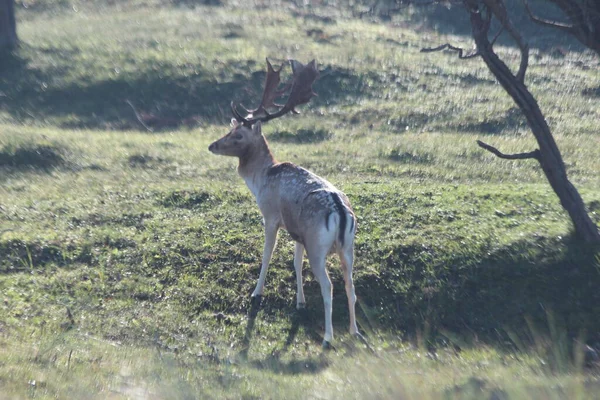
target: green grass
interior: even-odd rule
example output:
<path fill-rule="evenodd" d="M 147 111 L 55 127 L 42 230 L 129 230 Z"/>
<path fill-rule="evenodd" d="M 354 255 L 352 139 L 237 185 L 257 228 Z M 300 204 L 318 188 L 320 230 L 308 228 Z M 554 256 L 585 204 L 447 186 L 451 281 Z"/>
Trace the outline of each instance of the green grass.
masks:
<path fill-rule="evenodd" d="M 448 41 L 469 47 L 469 38 L 442 34 L 414 22 L 414 15 L 402 15 L 393 23 L 356 19 L 344 8 L 253 7 L 243 9 L 232 3 L 217 7 L 180 2 L 130 1 L 117 3 L 38 1 L 18 10 L 21 48 L 0 61 L 0 398 L 516 398 L 592 398 L 598 389 L 598 373 L 584 368 L 579 342 L 599 341 L 600 265 L 597 249 L 585 247 L 573 237 L 568 219 L 534 161 L 502 161 L 476 146 L 479 138 L 507 152 L 529 151 L 536 147 L 523 119 L 478 59 L 463 61 L 448 53 L 420 54 L 420 48 Z M 347 193 L 358 216 L 355 277 L 360 328 L 366 333 L 378 357 L 347 336 L 347 311 L 342 279 L 335 258 L 328 262 L 334 285 L 334 326 L 338 351 L 322 355 L 323 312 L 319 287 L 305 263 L 307 315 L 296 315 L 292 240 L 283 232 L 274 255 L 261 311 L 252 319 L 249 296 L 258 276 L 263 240 L 260 212 L 235 170 L 235 160 L 209 154 L 207 145 L 227 132 L 231 99 L 250 106 L 260 94 L 265 59 L 317 59 L 323 74 L 314 87 L 319 96 L 298 115 L 269 123 L 264 130 L 278 159 L 295 162 L 325 177 Z M 572 180 L 578 187 L 595 222 L 600 223 L 600 155 L 597 59 L 574 50 L 561 59 L 542 48 L 533 48 L 527 83 L 539 100 L 561 148 Z M 165 122 L 148 133 L 125 101 Z M 516 63 L 516 50 L 503 46 L 501 54 Z"/>

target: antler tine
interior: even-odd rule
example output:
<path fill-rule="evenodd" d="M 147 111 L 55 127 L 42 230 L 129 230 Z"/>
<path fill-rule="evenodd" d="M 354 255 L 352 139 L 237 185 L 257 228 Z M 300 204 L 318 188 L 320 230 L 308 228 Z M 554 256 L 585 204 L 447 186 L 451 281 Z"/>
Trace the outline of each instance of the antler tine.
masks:
<path fill-rule="evenodd" d="M 277 88 L 281 82 L 280 74 L 283 68 L 283 63 L 276 71 L 272 65 L 267 58 L 266 60 L 267 64 L 267 72 L 263 94 L 260 105 L 257 109 L 250 111 L 253 114 L 263 112 L 268 113 L 267 109 L 272 107 L 277 106 L 274 102 L 276 98 L 280 97 L 285 91 L 278 91 Z"/>
<path fill-rule="evenodd" d="M 294 103 L 291 110 L 294 113 L 299 114 L 294 108 L 297 105 L 308 103 L 312 97 L 317 95 L 312 89 L 312 85 L 319 75 L 316 65 L 316 61 L 314 59 L 305 66 L 295 60 L 289 60 L 292 67 L 294 77 L 292 91 L 290 95 L 290 99 L 294 94 Z"/>
<path fill-rule="evenodd" d="M 312 89 L 312 85 L 318 77 L 319 73 L 317 69 L 315 59 L 305 65 L 295 60 L 290 60 L 293 73 L 292 81 L 286 85 L 286 87 L 280 91 L 281 95 L 291 87 L 290 93 L 285 105 L 273 114 L 269 114 L 265 109 L 265 115 L 250 119 L 248 120 L 251 124 L 258 121 L 265 122 L 279 117 L 289 112 L 296 114 L 300 113 L 294 109 L 295 107 L 309 102 L 312 97 L 316 95 Z"/>
<path fill-rule="evenodd" d="M 309 102 L 312 97 L 316 95 L 312 89 L 312 85 L 319 75 L 315 60 L 305 65 L 295 60 L 289 60 L 292 68 L 293 75 L 292 80 L 285 85 L 281 90 L 276 90 L 280 82 L 280 75 L 283 65 L 276 70 L 272 66 L 267 58 L 267 74 L 261 103 L 255 110 L 246 110 L 248 114 L 246 117 L 241 116 L 233 102 L 231 104 L 232 111 L 237 121 L 247 126 L 250 126 L 259 121 L 264 122 L 277 118 L 289 112 L 296 114 L 299 112 L 295 110 L 296 106 Z M 291 90 L 285 105 L 280 105 L 275 103 L 275 99 L 285 94 L 291 87 Z M 272 114 L 269 113 L 268 108 L 281 107 L 277 111 Z"/>
<path fill-rule="evenodd" d="M 247 115 L 246 117 L 241 116 L 237 110 L 236 106 L 232 104 L 232 111 L 235 117 L 238 121 L 247 125 L 251 125 L 256 122 L 253 117 L 258 114 L 263 114 L 268 115 L 267 108 L 280 107 L 280 105 L 275 104 L 274 100 L 282 95 L 286 89 L 284 87 L 284 91 L 278 91 L 277 88 L 280 82 L 280 75 L 283 65 L 281 65 L 276 71 L 268 59 L 266 59 L 267 65 L 267 71 L 261 103 L 256 109 L 249 110 L 242 106 Z"/>
<path fill-rule="evenodd" d="M 241 123 L 248 124 L 248 120 L 240 114 L 239 113 L 233 101 L 230 104 L 231 109 L 235 119 L 239 122 Z"/>

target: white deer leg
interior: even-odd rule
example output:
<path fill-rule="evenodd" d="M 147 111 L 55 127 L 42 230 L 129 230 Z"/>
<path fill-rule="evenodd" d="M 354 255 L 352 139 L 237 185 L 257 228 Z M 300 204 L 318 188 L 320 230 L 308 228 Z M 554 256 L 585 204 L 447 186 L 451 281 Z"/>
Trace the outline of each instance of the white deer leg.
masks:
<path fill-rule="evenodd" d="M 304 248 L 303 244 L 296 242 L 295 246 L 294 259 L 294 264 L 296 276 L 297 284 L 297 300 L 296 309 L 300 310 L 305 308 L 305 299 L 303 289 L 303 283 L 302 268 L 303 264 Z"/>
<path fill-rule="evenodd" d="M 358 334 L 358 330 L 356 322 L 355 310 L 356 296 L 352 277 L 353 263 L 353 249 L 351 246 L 340 251 L 339 254 L 341 262 L 345 284 L 345 288 L 348 301 L 349 314 L 350 322 L 349 327 L 350 333 L 354 335 Z"/>
<path fill-rule="evenodd" d="M 264 287 L 269 263 L 271 259 L 272 255 L 277 239 L 278 227 L 265 224 L 265 240 L 264 247 L 261 270 L 257 284 L 255 289 L 253 293 L 252 292 L 252 297 L 262 296 L 264 291 Z"/>
<path fill-rule="evenodd" d="M 328 347 L 333 340 L 332 313 L 332 285 L 325 267 L 325 262 L 326 254 L 320 254 L 312 256 L 309 253 L 309 261 L 314 275 L 320 285 L 324 305 L 325 323 L 325 331 L 323 345 L 324 347 Z"/>

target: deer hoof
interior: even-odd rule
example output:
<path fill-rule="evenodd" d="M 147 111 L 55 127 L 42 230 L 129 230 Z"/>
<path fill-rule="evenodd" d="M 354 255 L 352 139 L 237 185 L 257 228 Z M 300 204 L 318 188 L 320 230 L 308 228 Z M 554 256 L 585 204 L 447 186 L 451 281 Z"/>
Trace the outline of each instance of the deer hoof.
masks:
<path fill-rule="evenodd" d="M 332 343 L 326 340 L 323 340 L 322 346 L 323 350 L 328 351 L 336 351 L 336 348 L 331 344 Z"/>

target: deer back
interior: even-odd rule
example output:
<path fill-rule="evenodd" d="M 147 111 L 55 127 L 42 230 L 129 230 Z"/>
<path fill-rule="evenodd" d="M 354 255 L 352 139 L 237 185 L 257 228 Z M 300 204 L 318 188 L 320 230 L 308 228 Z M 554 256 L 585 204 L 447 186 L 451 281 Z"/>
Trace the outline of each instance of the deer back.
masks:
<path fill-rule="evenodd" d="M 344 232 L 346 225 L 340 222 L 347 220 L 348 213 L 353 219 L 353 212 L 347 197 L 326 180 L 303 168 L 288 162 L 274 164 L 267 170 L 264 191 L 257 199 L 266 222 L 270 219 L 277 220 L 280 226 L 286 229 L 295 240 L 305 244 L 307 237 L 315 234 L 315 229 L 322 226 L 327 232 L 339 228 Z"/>

